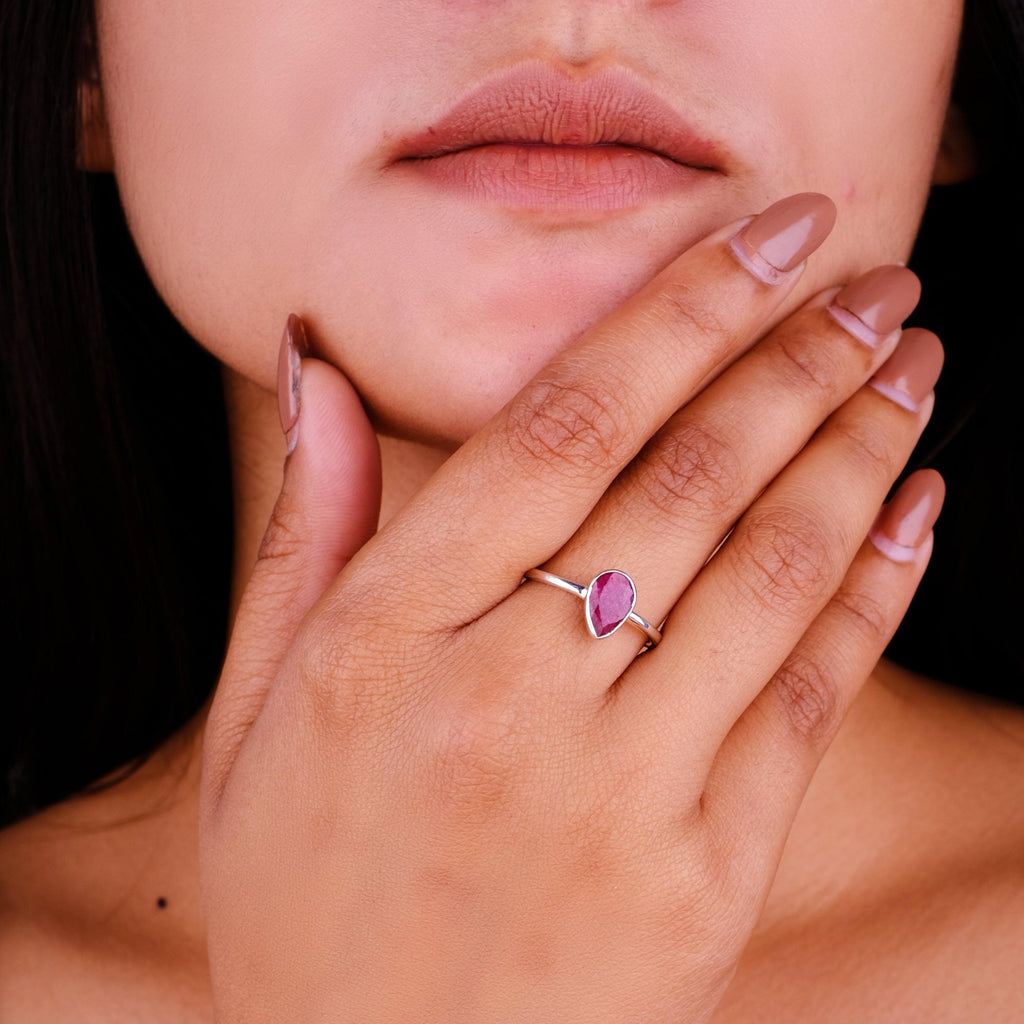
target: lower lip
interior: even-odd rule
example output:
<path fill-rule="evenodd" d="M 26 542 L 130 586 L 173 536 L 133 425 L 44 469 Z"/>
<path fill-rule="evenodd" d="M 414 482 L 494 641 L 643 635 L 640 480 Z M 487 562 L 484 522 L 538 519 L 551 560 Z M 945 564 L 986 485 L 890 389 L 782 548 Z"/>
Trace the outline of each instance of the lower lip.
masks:
<path fill-rule="evenodd" d="M 400 164 L 437 187 L 515 208 L 530 210 L 610 211 L 631 209 L 687 188 L 708 171 L 677 163 L 652 152 L 618 145 L 572 146 L 510 143 L 482 145 L 438 156 L 403 160 Z"/>

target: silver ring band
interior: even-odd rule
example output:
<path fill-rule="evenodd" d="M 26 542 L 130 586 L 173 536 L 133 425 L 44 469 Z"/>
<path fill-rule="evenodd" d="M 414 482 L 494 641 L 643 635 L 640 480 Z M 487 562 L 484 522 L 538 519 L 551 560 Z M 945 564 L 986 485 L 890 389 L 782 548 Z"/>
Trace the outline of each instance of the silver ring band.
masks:
<path fill-rule="evenodd" d="M 545 583 L 572 594 L 584 600 L 586 625 L 592 637 L 599 639 L 613 635 L 626 621 L 641 630 L 647 638 L 640 654 L 657 645 L 662 639 L 661 631 L 640 615 L 635 612 L 636 588 L 631 578 L 621 570 L 607 570 L 600 573 L 586 586 L 569 580 L 543 569 L 533 568 L 525 573 L 523 579 Z"/>

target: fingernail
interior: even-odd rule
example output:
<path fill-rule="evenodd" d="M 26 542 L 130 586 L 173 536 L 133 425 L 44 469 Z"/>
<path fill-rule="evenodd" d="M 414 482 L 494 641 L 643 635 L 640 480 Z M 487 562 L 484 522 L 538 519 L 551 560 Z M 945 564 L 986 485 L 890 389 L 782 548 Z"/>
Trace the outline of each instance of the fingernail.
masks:
<path fill-rule="evenodd" d="M 884 506 L 869 534 L 869 538 L 878 550 L 893 561 L 908 562 L 913 560 L 917 551 L 928 538 L 941 509 L 945 493 L 945 486 L 941 474 L 926 468 L 911 475 L 898 490 L 894 497 Z"/>
<path fill-rule="evenodd" d="M 899 328 L 904 320 L 915 308 L 920 298 L 921 286 L 918 277 L 904 266 L 894 264 L 877 267 L 846 286 L 837 294 L 828 307 L 831 314 L 844 328 L 868 346 L 874 348 L 883 339 Z"/>
<path fill-rule="evenodd" d="M 868 384 L 877 391 L 908 410 L 916 412 L 924 400 L 932 391 L 939 377 L 944 359 L 944 349 L 939 339 L 933 332 L 919 328 L 911 328 L 904 331 L 894 352 L 870 380 Z"/>
<path fill-rule="evenodd" d="M 300 400 L 301 360 L 309 352 L 303 321 L 292 313 L 288 318 L 280 347 L 278 365 L 278 395 L 281 426 L 286 438 L 288 455 L 293 451 L 297 443 Z"/>
<path fill-rule="evenodd" d="M 756 277 L 766 283 L 775 284 L 782 280 L 820 246 L 832 229 L 836 216 L 836 207 L 829 197 L 816 193 L 800 193 L 775 203 L 744 226 L 732 240 L 731 247 L 742 264 Z"/>

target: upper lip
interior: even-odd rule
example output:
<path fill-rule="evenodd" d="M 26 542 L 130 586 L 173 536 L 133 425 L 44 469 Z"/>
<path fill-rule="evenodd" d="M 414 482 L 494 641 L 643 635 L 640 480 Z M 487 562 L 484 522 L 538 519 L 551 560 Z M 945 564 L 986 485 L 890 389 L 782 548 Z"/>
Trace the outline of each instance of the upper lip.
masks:
<path fill-rule="evenodd" d="M 630 72 L 612 67 L 585 79 L 573 78 L 541 63 L 521 64 L 481 84 L 455 103 L 438 121 L 400 141 L 395 159 L 422 159 L 436 157 L 481 146 L 501 144 L 544 145 L 580 147 L 619 146 L 650 152 L 691 168 L 721 171 L 724 161 L 719 145 L 686 121 L 666 100 Z"/>

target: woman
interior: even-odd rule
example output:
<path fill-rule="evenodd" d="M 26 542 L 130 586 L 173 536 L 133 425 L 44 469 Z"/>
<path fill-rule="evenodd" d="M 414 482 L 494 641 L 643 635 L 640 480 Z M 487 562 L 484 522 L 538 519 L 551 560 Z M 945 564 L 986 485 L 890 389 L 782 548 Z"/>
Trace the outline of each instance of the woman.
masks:
<path fill-rule="evenodd" d="M 925 570 L 944 487 L 933 469 L 910 474 L 878 513 L 930 417 L 943 349 L 930 330 L 900 330 L 918 301 L 918 278 L 906 268 L 931 185 L 1006 164 L 947 114 L 962 17 L 954 0 L 878 5 L 504 4 L 162 5 L 105 0 L 96 9 L 24 3 L 5 16 L 5 301 L 12 306 L 11 386 L 28 512 L 15 576 L 32 595 L 19 628 L 48 636 L 36 660 L 97 716 L 106 692 L 148 706 L 188 672 L 201 706 L 135 770 L 25 816 L 3 833 L 3 1019 L 434 1020 L 728 1021 L 779 1020 L 1000 1020 L 1023 1013 L 1010 978 L 1020 943 L 1021 713 L 878 661 Z M 65 339 L 103 337 L 87 272 L 56 274 L 60 262 L 119 261 L 103 220 L 94 243 L 80 228 L 70 184 L 36 201 L 42 173 L 111 175 L 145 270 L 174 317 L 223 366 L 234 510 L 230 602 L 175 613 L 175 550 L 214 574 L 228 533 L 203 515 L 218 442 L 168 371 L 188 350 L 149 351 L 154 312 L 134 313 L 123 278 L 101 274 L 107 319 L 125 315 L 118 362 L 137 382 L 117 399 L 152 432 L 189 436 L 187 471 L 151 494 L 123 468 L 155 459 L 120 431 L 97 352 Z M 213 702 L 197 655 L 167 635 L 205 628 L 213 662 L 223 614 L 232 636 Z M 601 570 L 626 570 L 636 583 L 634 617 L 594 599 Z M 45 793 L 31 735 L 12 748 L 14 794 Z M 161 731 L 142 711 L 114 768 Z M 121 691 L 72 673 L 93 659 L 126 681 Z M 26 371 L 44 337 L 62 341 L 61 362 Z M 117 460 L 78 453 L 84 423 Z M 38 381 L 75 403 L 59 423 Z M 82 714 L 65 711 L 69 742 L 82 748 Z M 971 61 L 963 62 L 958 94 L 971 111 Z M 165 520 L 167 540 L 124 526 Z M 124 585 L 160 573 L 141 602 Z"/>

